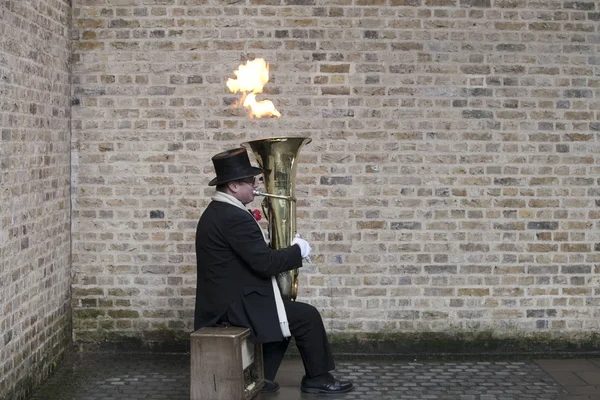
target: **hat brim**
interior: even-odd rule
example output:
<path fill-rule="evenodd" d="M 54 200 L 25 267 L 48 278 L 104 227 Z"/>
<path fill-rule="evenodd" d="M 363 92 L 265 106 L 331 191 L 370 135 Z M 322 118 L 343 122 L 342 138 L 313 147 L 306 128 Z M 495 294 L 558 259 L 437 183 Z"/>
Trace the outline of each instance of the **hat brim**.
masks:
<path fill-rule="evenodd" d="M 239 175 L 233 176 L 223 177 L 222 176 L 220 180 L 217 176 L 208 183 L 209 186 L 214 186 L 222 184 L 229 182 L 251 177 L 262 174 L 263 170 L 260 168 L 254 167 L 250 167 L 250 169 L 246 170 L 246 174 Z"/>

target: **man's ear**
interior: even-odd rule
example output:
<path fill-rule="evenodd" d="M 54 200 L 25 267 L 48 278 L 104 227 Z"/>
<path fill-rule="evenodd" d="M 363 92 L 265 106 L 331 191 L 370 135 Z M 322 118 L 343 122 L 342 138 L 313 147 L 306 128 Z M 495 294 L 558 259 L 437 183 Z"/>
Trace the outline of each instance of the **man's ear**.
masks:
<path fill-rule="evenodd" d="M 239 189 L 239 186 L 237 182 L 235 181 L 231 181 L 227 183 L 228 190 L 232 193 L 237 193 Z"/>

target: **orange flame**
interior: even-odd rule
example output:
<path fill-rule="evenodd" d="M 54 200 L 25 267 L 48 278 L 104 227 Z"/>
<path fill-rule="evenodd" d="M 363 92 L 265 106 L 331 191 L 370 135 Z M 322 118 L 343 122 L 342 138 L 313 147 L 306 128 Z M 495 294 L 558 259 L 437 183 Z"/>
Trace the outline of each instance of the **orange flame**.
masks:
<path fill-rule="evenodd" d="M 269 79 L 269 67 L 264 59 L 258 58 L 248 62 L 244 65 L 240 65 L 234 73 L 237 79 L 228 79 L 226 85 L 232 93 L 243 92 L 241 99 L 242 105 L 250 109 L 250 117 L 255 117 L 260 118 L 266 116 L 280 117 L 281 115 L 275 108 L 272 102 L 268 100 L 256 101 L 256 95 L 262 93 L 263 88 Z"/>

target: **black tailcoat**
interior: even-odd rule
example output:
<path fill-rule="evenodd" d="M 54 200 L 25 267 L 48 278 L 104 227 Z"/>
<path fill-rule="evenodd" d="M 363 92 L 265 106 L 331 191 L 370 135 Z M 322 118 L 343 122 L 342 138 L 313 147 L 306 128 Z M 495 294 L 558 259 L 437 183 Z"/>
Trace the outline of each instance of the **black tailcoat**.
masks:
<path fill-rule="evenodd" d="M 202 215 L 198 223 L 196 235 L 197 281 L 194 330 L 224 321 L 251 329 L 251 339 L 258 344 L 283 340 L 276 308 L 271 278 L 282 272 L 301 267 L 302 263 L 300 247 L 296 245 L 283 249 L 273 250 L 265 243 L 262 232 L 251 214 L 233 205 L 224 202 L 212 201 Z"/>

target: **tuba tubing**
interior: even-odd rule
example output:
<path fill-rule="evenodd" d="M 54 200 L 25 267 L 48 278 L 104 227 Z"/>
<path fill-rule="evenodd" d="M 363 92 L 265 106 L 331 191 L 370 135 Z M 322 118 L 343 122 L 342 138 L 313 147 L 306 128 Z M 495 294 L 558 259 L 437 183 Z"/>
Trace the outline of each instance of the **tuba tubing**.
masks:
<path fill-rule="evenodd" d="M 296 202 L 296 200 L 294 197 L 288 196 L 277 195 L 266 193 L 256 190 L 254 190 L 253 193 L 256 196 L 270 197 L 280 199 L 287 200 L 291 202 Z M 310 256 L 307 256 L 303 258 L 310 264 L 312 264 L 312 262 Z M 263 205 L 263 211 L 266 215 L 266 211 Z M 300 237 L 299 233 L 296 236 Z"/>
<path fill-rule="evenodd" d="M 291 196 L 279 195 L 267 193 L 265 193 L 254 189 L 253 194 L 256 196 L 268 197 L 286 200 L 293 202 L 297 202 L 295 198 Z"/>
<path fill-rule="evenodd" d="M 312 141 L 309 137 L 276 137 L 245 142 L 242 146 L 250 148 L 263 172 L 264 192 L 255 190 L 254 195 L 263 196 L 262 206 L 265 216 L 268 221 L 268 233 L 271 248 L 278 249 L 289 247 L 296 234 L 296 204 L 295 191 L 297 159 L 302 146 Z M 276 278 L 283 300 L 295 300 L 298 292 L 298 268 L 278 274 Z"/>

